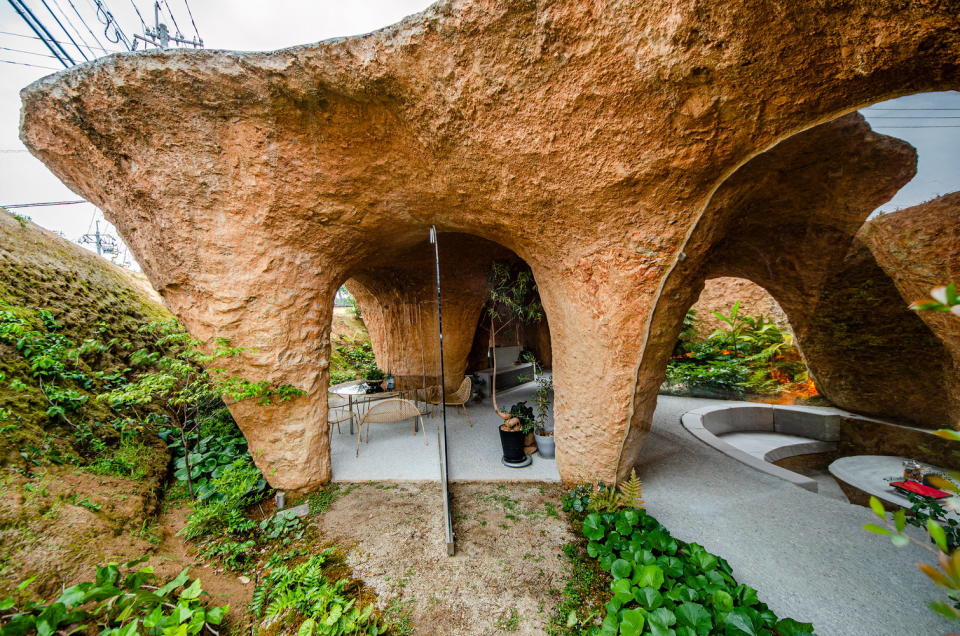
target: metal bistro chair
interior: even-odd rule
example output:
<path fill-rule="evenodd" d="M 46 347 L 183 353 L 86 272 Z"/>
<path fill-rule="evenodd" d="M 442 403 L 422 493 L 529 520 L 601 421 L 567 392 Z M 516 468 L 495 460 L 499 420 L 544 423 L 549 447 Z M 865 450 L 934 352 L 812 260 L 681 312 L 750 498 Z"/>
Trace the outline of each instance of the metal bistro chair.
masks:
<path fill-rule="evenodd" d="M 369 444 L 369 437 L 370 423 L 387 423 L 403 421 L 409 419 L 413 420 L 413 434 L 416 435 L 418 428 L 418 424 L 423 427 L 421 412 L 414 402 L 400 398 L 391 398 L 382 400 L 372 404 L 363 416 L 360 422 L 357 439 L 356 454 L 358 458 L 361 439 L 363 438 L 364 426 L 366 426 L 366 437 L 365 442 Z"/>
<path fill-rule="evenodd" d="M 445 402 L 446 406 L 459 406 L 461 407 L 469 425 L 472 427 L 473 424 L 466 406 L 472 396 L 472 381 L 469 376 L 465 376 L 460 386 L 455 392 L 447 394 Z M 431 386 L 426 389 L 423 402 L 424 401 L 432 405 L 439 405 L 441 400 L 441 392 L 439 386 Z"/>

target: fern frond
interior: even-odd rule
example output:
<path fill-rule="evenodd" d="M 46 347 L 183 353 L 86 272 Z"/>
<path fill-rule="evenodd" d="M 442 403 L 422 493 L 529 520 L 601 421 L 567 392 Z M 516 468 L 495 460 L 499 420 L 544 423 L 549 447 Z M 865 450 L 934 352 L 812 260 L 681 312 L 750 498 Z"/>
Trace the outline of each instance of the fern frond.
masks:
<path fill-rule="evenodd" d="M 619 493 L 621 496 L 621 506 L 626 507 L 640 509 L 644 509 L 643 492 L 643 486 L 636 474 L 635 469 L 632 469 L 629 479 L 619 485 Z"/>

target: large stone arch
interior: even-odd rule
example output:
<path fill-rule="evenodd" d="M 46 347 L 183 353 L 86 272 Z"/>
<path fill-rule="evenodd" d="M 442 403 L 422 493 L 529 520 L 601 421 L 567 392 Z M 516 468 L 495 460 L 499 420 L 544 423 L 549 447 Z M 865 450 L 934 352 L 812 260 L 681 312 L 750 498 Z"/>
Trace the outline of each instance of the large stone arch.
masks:
<path fill-rule="evenodd" d="M 594 4 L 568 0 L 547 4 L 490 0 L 448 0 L 381 32 L 269 53 L 171 51 L 116 55 L 54 75 L 25 88 L 22 136 L 27 146 L 73 189 L 106 211 L 171 309 L 199 336 L 218 334 L 260 348 L 239 370 L 307 386 L 309 395 L 268 415 L 239 413 L 268 480 L 283 488 L 312 486 L 330 477 L 312 458 L 327 439 L 307 422 L 322 415 L 328 351 L 323 322 L 302 316 L 326 309 L 334 286 L 384 247 L 378 237 L 390 236 L 393 244 L 421 239 L 429 225 L 491 239 L 521 255 L 534 270 L 551 323 L 557 396 L 558 465 L 565 480 L 615 479 L 635 457 L 626 434 L 647 427 L 660 373 L 658 346 L 672 328 L 670 316 L 653 317 L 654 308 L 688 292 L 665 283 L 701 239 L 703 214 L 720 184 L 751 158 L 794 134 L 858 106 L 905 93 L 957 86 L 960 39 L 951 3 L 909 5 L 883 0 L 834 5 L 817 2 L 716 0 L 712 2 Z M 290 435 L 311 439 L 308 450 L 284 450 Z"/>

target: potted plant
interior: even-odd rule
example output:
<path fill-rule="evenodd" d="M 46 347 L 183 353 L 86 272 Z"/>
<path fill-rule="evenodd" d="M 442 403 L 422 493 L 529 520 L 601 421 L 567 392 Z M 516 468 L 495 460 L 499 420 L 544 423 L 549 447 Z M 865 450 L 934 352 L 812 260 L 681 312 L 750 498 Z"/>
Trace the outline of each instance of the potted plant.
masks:
<path fill-rule="evenodd" d="M 503 453 L 503 462 L 508 465 L 526 465 L 529 461 L 524 451 L 525 437 L 534 429 L 534 410 L 524 402 L 519 402 L 511 407 L 508 413 L 509 417 L 499 427 L 499 432 Z"/>
<path fill-rule="evenodd" d="M 385 376 L 384 372 L 376 366 L 374 366 L 366 372 L 364 379 L 367 387 L 366 392 L 369 393 L 378 393 L 383 391 L 383 383 Z"/>
<path fill-rule="evenodd" d="M 511 263 L 494 262 L 489 278 L 490 290 L 486 305 L 486 310 L 490 321 L 489 348 L 492 354 L 491 395 L 494 410 L 505 423 L 512 421 L 515 417 L 512 413 L 500 411 L 497 401 L 496 379 L 497 375 L 496 340 L 497 334 L 509 326 L 519 323 L 531 323 L 543 318 L 543 310 L 532 273 Z M 501 436 L 504 429 L 501 425 Z M 526 432 L 532 432 L 532 427 Z M 508 432 L 514 430 L 508 427 Z"/>
<path fill-rule="evenodd" d="M 535 394 L 536 406 L 536 414 L 534 432 L 537 448 L 541 456 L 545 458 L 555 458 L 555 443 L 552 426 L 547 428 L 551 395 L 553 387 L 552 378 L 540 372 L 536 378 L 538 386 Z"/>

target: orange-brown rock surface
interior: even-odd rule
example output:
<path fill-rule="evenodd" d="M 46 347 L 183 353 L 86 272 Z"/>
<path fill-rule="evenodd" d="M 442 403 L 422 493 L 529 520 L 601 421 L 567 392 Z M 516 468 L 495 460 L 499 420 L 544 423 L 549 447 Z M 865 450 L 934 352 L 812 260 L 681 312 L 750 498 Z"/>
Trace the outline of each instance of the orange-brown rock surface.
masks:
<path fill-rule="evenodd" d="M 439 356 L 434 247 L 425 240 L 398 256 L 389 264 L 355 273 L 346 284 L 361 309 L 378 363 L 386 373 L 410 379 L 426 377 L 429 384 L 435 384 L 439 374 Z M 481 310 L 489 295 L 488 277 L 494 261 L 517 259 L 514 254 L 494 243 L 468 235 L 439 233 L 444 330 L 444 367 L 447 390 L 456 390 L 462 381 Z"/>
<path fill-rule="evenodd" d="M 166 303 L 198 337 L 223 336 L 256 349 L 235 370 L 303 387 L 306 397 L 268 409 L 235 409 L 256 461 L 276 488 L 307 488 L 330 478 L 325 396 L 332 296 L 341 283 L 360 271 L 375 268 L 422 241 L 429 225 L 494 241 L 515 252 L 533 268 L 550 322 L 556 395 L 557 464 L 565 480 L 614 479 L 636 463 L 678 322 L 699 291 L 705 254 L 720 236 L 712 228 L 736 202 L 742 168 L 757 157 L 779 153 L 782 140 L 866 104 L 911 92 L 959 86 L 960 39 L 954 3 L 758 1 L 594 3 L 572 0 L 543 3 L 495 0 L 446 0 L 394 26 L 371 34 L 267 53 L 172 51 L 116 55 L 45 78 L 23 90 L 22 140 L 69 186 L 101 207 L 118 228 Z M 788 184 L 798 171 L 825 176 L 804 198 L 837 197 L 828 184 L 855 188 L 839 199 L 865 201 L 889 196 L 895 178 L 870 175 L 874 163 L 833 158 L 829 149 L 769 179 Z M 752 258 L 761 272 L 794 229 L 754 222 L 775 236 Z M 886 143 L 881 136 L 842 127 L 827 134 L 865 138 L 864 156 Z M 805 289 L 772 290 L 781 303 L 800 302 Z"/>
<path fill-rule="evenodd" d="M 785 313 L 775 299 L 762 287 L 747 279 L 728 277 L 719 277 L 706 280 L 702 292 L 692 308 L 696 311 L 696 328 L 698 337 L 706 338 L 715 330 L 729 327 L 726 323 L 712 313 L 717 312 L 727 315 L 731 312 L 734 303 L 740 302 L 740 314 L 751 316 L 763 316 L 787 331 L 792 331 Z"/>
<path fill-rule="evenodd" d="M 925 203 L 881 216 L 868 222 L 860 232 L 860 238 L 869 248 L 879 265 L 896 286 L 904 303 L 928 298 L 931 288 L 953 282 L 960 285 L 960 192 L 954 192 Z M 945 393 L 928 393 L 929 401 L 920 407 L 923 412 L 930 414 L 926 421 L 930 426 L 952 426 L 960 429 L 960 319 L 946 313 L 922 312 L 917 314 L 936 337 L 949 356 L 940 359 L 944 364 L 942 373 Z M 911 341 L 903 340 L 900 347 L 907 349 L 913 345 Z"/>

